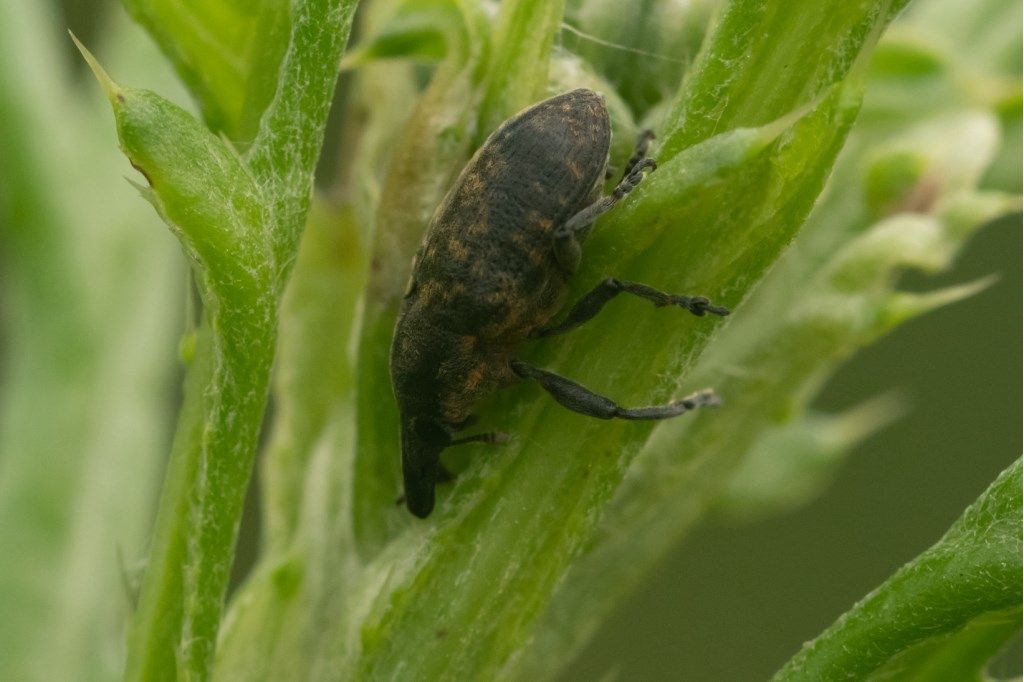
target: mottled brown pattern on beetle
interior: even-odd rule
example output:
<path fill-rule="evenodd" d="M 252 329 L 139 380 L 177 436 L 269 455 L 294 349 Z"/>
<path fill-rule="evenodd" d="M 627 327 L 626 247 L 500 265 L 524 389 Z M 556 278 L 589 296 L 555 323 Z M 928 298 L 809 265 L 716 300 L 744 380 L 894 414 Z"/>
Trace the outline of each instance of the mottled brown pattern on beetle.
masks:
<path fill-rule="evenodd" d="M 393 383 L 403 422 L 403 464 L 408 494 L 433 498 L 434 471 L 430 467 L 442 448 L 433 448 L 416 426 L 434 421 L 453 431 L 460 429 L 478 400 L 514 380 L 508 363 L 523 341 L 550 321 L 561 305 L 570 273 L 563 271 L 554 254 L 554 230 L 600 195 L 610 144 L 609 117 L 602 98 L 589 90 L 577 90 L 540 103 L 505 122 L 480 148 L 448 193 L 428 227 L 396 327 L 391 359 Z"/>
<path fill-rule="evenodd" d="M 516 345 L 556 313 L 569 273 L 562 273 L 555 262 L 552 247 L 552 230 L 593 199 L 606 163 L 610 131 L 604 103 L 593 93 L 576 91 L 543 104 L 510 121 L 493 134 L 467 166 L 438 211 L 426 235 L 424 252 L 413 275 L 419 288 L 432 290 L 431 284 L 447 288 L 463 284 L 462 294 L 446 297 L 446 306 L 428 312 L 438 325 L 461 334 L 484 333 L 497 345 Z M 413 300 L 405 307 L 409 313 L 426 314 Z M 462 263 L 467 255 L 473 264 L 467 269 Z M 533 310 L 534 315 L 523 315 L 522 308 Z"/>

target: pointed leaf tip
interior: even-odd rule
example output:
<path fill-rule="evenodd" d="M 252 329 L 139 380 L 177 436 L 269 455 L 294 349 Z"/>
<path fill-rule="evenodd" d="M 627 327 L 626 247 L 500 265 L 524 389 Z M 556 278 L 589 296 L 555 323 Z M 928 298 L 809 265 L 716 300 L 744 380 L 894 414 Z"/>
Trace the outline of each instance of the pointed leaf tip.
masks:
<path fill-rule="evenodd" d="M 980 293 L 997 282 L 1000 278 L 999 274 L 994 273 L 970 282 L 923 293 L 912 292 L 895 292 L 887 303 L 885 311 L 889 320 L 897 322 L 932 311 L 938 308 L 970 298 Z"/>
<path fill-rule="evenodd" d="M 121 89 L 106 72 L 95 57 L 81 42 L 69 28 L 69 35 L 87 63 L 103 89 L 108 99 L 112 104 L 118 100 L 124 100 Z"/>

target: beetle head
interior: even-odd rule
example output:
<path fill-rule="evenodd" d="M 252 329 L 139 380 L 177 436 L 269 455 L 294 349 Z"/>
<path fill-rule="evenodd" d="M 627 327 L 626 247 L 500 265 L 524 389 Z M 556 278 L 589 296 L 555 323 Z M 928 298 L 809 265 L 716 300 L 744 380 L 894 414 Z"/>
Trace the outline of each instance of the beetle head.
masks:
<path fill-rule="evenodd" d="M 435 501 L 435 486 L 438 481 L 440 469 L 440 454 L 452 441 L 451 432 L 439 422 L 429 417 L 403 415 L 401 441 L 405 498 L 406 504 L 410 512 L 420 518 L 426 518 L 432 511 Z"/>

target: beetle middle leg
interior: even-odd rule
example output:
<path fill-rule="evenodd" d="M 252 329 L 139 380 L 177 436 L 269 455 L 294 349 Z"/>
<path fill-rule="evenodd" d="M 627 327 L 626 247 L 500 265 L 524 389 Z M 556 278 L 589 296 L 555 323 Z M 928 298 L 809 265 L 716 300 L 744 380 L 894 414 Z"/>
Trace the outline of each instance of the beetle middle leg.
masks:
<path fill-rule="evenodd" d="M 608 302 L 621 293 L 628 293 L 650 301 L 657 307 L 673 305 L 686 309 L 696 316 L 702 316 L 708 313 L 725 317 L 730 311 L 724 307 L 712 304 L 706 297 L 670 294 L 658 290 L 643 284 L 619 280 L 614 278 L 607 278 L 577 302 L 562 321 L 557 324 L 539 330 L 534 337 L 546 337 L 570 331 L 596 316 Z"/>
<path fill-rule="evenodd" d="M 566 378 L 519 361 L 514 360 L 510 364 L 512 371 L 521 378 L 534 380 L 558 402 L 569 409 L 582 414 L 602 419 L 655 420 L 670 418 L 701 407 L 719 405 L 721 401 L 713 390 L 703 390 L 667 404 L 635 408 L 623 408 L 610 399 L 593 392 L 581 385 Z"/>

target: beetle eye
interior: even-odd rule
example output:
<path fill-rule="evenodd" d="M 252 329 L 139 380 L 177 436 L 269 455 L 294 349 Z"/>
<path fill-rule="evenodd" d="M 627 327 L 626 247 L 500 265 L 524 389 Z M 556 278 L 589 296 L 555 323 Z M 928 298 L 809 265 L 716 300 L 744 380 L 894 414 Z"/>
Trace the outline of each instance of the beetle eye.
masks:
<path fill-rule="evenodd" d="M 415 418 L 413 426 L 415 432 L 419 438 L 432 445 L 445 446 L 449 444 L 451 440 L 451 436 L 447 429 L 437 422 L 428 418 Z"/>

